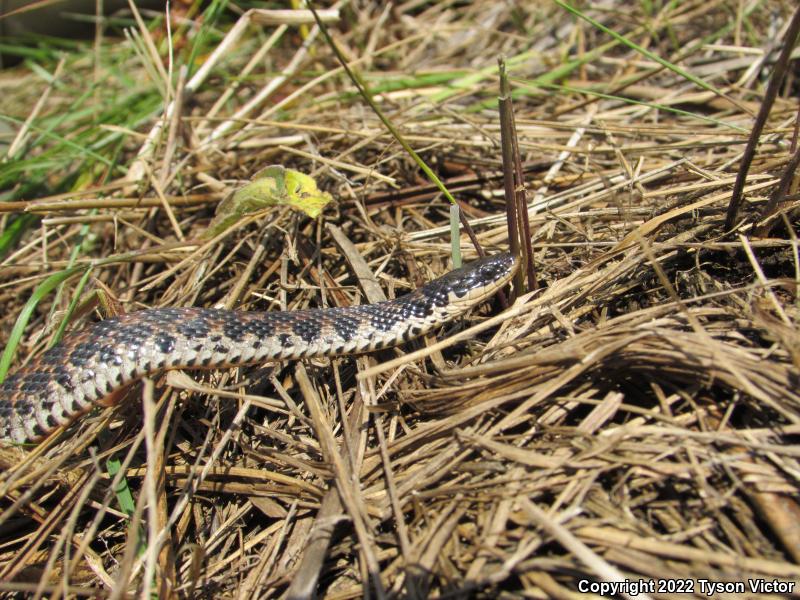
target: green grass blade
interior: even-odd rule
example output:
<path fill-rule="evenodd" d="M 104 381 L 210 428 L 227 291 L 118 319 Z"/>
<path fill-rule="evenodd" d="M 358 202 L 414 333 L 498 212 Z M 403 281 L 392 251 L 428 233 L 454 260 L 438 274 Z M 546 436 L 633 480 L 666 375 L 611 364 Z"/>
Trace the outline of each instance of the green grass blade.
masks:
<path fill-rule="evenodd" d="M 57 343 L 62 338 L 68 324 L 71 316 L 74 312 L 80 300 L 82 290 L 84 289 L 92 272 L 92 268 L 87 268 L 80 280 L 73 293 L 73 296 L 67 309 L 66 313 L 60 322 L 55 335 L 53 337 L 53 344 Z"/>
<path fill-rule="evenodd" d="M 13 359 L 14 354 L 32 314 L 40 301 L 69 278 L 82 271 L 90 269 L 89 265 L 81 265 L 57 272 L 49 276 L 36 288 L 18 316 L 11 333 L 7 344 L 0 358 L 0 381 L 4 380 Z"/>
<path fill-rule="evenodd" d="M 632 41 L 624 36 L 615 32 L 574 7 L 561 0 L 553 0 L 561 7 L 617 40 L 651 60 L 656 62 L 673 72 L 722 98 L 724 98 L 742 110 L 748 113 L 751 112 L 733 99 L 728 97 L 720 90 L 693 75 Z"/>
<path fill-rule="evenodd" d="M 577 94 L 583 94 L 605 99 L 614 100 L 629 104 L 647 107 L 679 115 L 693 118 L 719 126 L 729 128 L 742 133 L 747 133 L 748 129 L 721 120 L 708 117 L 673 107 L 651 102 L 637 100 L 625 97 L 607 94 L 588 89 L 578 88 L 563 85 L 547 84 L 540 83 L 536 85 L 532 85 L 520 80 L 515 80 L 520 86 L 529 87 L 539 87 L 564 91 Z"/>
<path fill-rule="evenodd" d="M 15 218 L 0 234 L 0 258 L 5 257 L 12 248 L 16 246 L 17 242 L 28 228 L 34 226 L 39 220 L 38 216 L 31 214 L 23 214 Z"/>
<path fill-rule="evenodd" d="M 118 485 L 114 490 L 118 505 L 121 511 L 128 516 L 129 519 L 134 516 L 136 508 L 134 499 L 126 478 L 122 477 Z M 121 468 L 121 462 L 115 457 L 111 457 L 106 462 L 107 471 L 112 481 L 117 475 Z M 145 534 L 142 525 L 138 526 L 137 556 L 143 555 L 147 548 Z"/>

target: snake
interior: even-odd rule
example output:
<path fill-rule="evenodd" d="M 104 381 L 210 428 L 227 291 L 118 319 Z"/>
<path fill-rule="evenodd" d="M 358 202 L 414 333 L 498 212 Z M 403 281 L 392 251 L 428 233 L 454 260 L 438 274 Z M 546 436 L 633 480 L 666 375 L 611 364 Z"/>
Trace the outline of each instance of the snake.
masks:
<path fill-rule="evenodd" d="M 74 332 L 9 375 L 0 385 L 0 440 L 18 444 L 39 442 L 61 426 L 66 426 L 96 406 L 110 406 L 120 400 L 131 383 L 170 369 L 217 369 L 259 364 L 275 361 L 365 353 L 392 347 L 423 335 L 451 321 L 493 296 L 514 277 L 519 262 L 511 253 L 499 253 L 457 268 L 405 295 L 386 301 L 360 305 L 270 312 L 228 310 L 212 308 L 173 307 L 146 309 L 100 320 Z"/>

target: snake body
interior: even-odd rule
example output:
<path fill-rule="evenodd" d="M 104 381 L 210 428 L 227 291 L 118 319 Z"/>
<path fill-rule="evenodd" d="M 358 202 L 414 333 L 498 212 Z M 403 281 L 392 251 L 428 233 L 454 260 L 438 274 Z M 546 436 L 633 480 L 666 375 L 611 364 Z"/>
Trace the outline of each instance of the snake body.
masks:
<path fill-rule="evenodd" d="M 360 353 L 386 348 L 417 337 L 451 320 L 490 297 L 510 280 L 517 268 L 517 260 L 509 253 L 484 258 L 451 272 L 406 295 L 390 301 L 356 306 L 277 312 L 251 312 L 201 308 L 162 308 L 139 311 L 101 321 L 75 332 L 6 378 L 0 385 L 0 439 L 20 443 L 38 441 L 60 426 L 67 424 L 96 405 L 106 405 L 115 402 L 121 390 L 137 379 L 169 369 L 214 368 L 263 363 L 267 361 Z"/>

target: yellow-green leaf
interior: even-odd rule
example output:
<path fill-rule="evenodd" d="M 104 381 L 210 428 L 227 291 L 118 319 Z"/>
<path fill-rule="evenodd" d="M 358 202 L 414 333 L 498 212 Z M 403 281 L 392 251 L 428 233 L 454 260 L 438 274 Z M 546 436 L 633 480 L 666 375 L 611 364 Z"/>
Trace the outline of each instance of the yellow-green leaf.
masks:
<path fill-rule="evenodd" d="M 224 199 L 217 208 L 216 214 L 206 233 L 207 238 L 213 237 L 231 226 L 247 215 L 269 206 L 288 205 L 303 212 L 312 218 L 318 217 L 325 205 L 332 201 L 332 195 L 318 189 L 315 179 L 298 171 L 285 168 L 279 165 L 272 165 L 259 172 L 250 183 L 246 184 Z"/>

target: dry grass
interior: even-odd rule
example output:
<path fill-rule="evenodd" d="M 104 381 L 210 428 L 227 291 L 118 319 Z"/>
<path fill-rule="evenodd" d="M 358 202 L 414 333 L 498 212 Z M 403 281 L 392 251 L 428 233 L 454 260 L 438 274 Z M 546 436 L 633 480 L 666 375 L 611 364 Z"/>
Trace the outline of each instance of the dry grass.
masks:
<path fill-rule="evenodd" d="M 307 597 L 316 589 L 326 597 L 579 597 L 579 582 L 684 579 L 731 583 L 756 578 L 800 582 L 800 446 L 800 339 L 797 174 L 765 235 L 753 232 L 793 153 L 798 82 L 791 73 L 774 104 L 746 180 L 737 231 L 727 234 L 723 224 L 742 153 L 791 10 L 790 3 L 685 2 L 670 10 L 643 3 L 587 14 L 717 89 L 709 92 L 554 5 L 477 2 L 460 4 L 347 5 L 330 29 L 391 120 L 458 198 L 488 252 L 507 248 L 496 102 L 496 58 L 508 56 L 540 289 L 520 296 L 504 313 L 496 302 L 422 344 L 354 359 L 309 361 L 230 371 L 170 375 L 138 387 L 120 407 L 98 410 L 36 448 L 0 447 L 0 589 L 56 597 Z M 70 268 L 72 276 L 41 299 L 17 347 L 16 365 L 46 348 L 71 301 L 78 301 L 71 328 L 99 313 L 159 306 L 223 306 L 263 310 L 351 304 L 399 294 L 449 269 L 448 206 L 360 99 L 312 25 L 279 30 L 250 12 L 226 38 L 210 36 L 194 74 L 168 76 L 163 27 L 132 36 L 141 52 L 109 39 L 48 65 L 49 82 L 28 65 L 0 74 L 7 112 L 19 137 L 1 171 L 5 255 L 0 266 L 1 338 L 8 341 L 24 303 L 51 276 Z M 267 209 L 211 240 L 202 238 L 220 198 L 272 162 L 309 173 L 338 199 L 315 221 L 287 209 Z M 93 114 L 78 112 L 87 80 Z M 671 589 L 651 597 L 687 597 Z M 475 253 L 462 235 L 465 258 Z M 121 462 L 117 478 L 106 461 Z"/>

